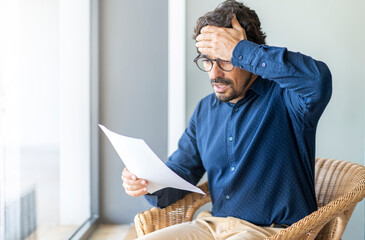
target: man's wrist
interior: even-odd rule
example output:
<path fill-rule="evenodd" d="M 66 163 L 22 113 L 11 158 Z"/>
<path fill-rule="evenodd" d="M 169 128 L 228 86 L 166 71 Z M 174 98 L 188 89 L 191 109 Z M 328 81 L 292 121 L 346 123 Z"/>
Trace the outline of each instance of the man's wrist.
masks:
<path fill-rule="evenodd" d="M 260 47 L 260 45 L 245 39 L 239 42 L 235 47 L 232 53 L 231 63 L 236 67 L 238 67 L 246 70 L 250 70 L 246 68 L 251 68 L 252 59 L 253 59 Z"/>

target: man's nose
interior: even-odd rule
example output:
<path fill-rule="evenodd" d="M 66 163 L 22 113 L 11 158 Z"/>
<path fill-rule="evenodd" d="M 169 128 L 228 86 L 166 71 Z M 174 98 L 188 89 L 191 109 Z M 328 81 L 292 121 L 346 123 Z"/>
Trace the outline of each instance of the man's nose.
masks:
<path fill-rule="evenodd" d="M 224 75 L 224 74 L 223 70 L 219 68 L 216 62 L 214 62 L 213 65 L 212 69 L 210 70 L 209 75 L 210 79 L 215 79 L 219 77 L 223 77 Z"/>

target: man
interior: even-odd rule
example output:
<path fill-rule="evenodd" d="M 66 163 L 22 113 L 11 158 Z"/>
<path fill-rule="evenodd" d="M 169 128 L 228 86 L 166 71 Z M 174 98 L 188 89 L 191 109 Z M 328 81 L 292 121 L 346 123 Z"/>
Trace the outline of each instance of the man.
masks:
<path fill-rule="evenodd" d="M 189 223 L 180 224 L 146 235 L 144 239 L 263 239 L 294 223 L 317 209 L 314 185 L 315 134 L 318 121 L 330 98 L 332 89 L 330 72 L 325 64 L 310 57 L 281 48 L 265 45 L 265 35 L 261 32 L 260 22 L 255 12 L 242 4 L 233 0 L 227 0 L 213 11 L 199 18 L 195 29 L 196 45 L 199 54 L 195 61 L 200 69 L 208 73 L 214 92 L 200 101 L 186 129 L 179 142 L 178 150 L 173 153 L 165 164 L 182 177 L 193 184 L 197 183 L 206 171 L 213 207 L 211 213 L 203 213 L 195 220 Z M 124 189 L 130 196 L 144 195 L 150 203 L 161 208 L 167 206 L 183 197 L 188 192 L 175 189 L 164 189 L 152 194 L 147 194 L 148 180 L 140 179 L 125 168 L 122 175 Z"/>

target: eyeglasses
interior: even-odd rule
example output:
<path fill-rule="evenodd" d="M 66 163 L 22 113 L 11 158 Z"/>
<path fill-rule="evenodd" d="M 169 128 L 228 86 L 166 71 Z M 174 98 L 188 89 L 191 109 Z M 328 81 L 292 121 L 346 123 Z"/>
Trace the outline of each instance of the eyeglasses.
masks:
<path fill-rule="evenodd" d="M 226 61 L 218 58 L 219 59 L 209 59 L 208 57 L 199 55 L 199 56 L 194 59 L 194 63 L 195 62 L 199 69 L 205 72 L 210 72 L 213 67 L 213 62 L 215 61 L 220 69 L 228 72 L 233 70 L 234 68 L 234 67 L 230 61 Z"/>

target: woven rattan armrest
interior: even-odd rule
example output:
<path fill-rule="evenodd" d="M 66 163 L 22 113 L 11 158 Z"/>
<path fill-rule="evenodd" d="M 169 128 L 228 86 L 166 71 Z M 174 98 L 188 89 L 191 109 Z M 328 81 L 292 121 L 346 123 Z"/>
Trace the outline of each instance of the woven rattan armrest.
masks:
<path fill-rule="evenodd" d="M 352 182 L 352 188 L 345 194 L 336 199 L 309 215 L 269 238 L 270 240 L 277 239 L 283 240 L 286 239 L 329 239 L 340 240 L 343 233 L 354 209 L 357 203 L 361 201 L 365 196 L 365 171 L 364 167 L 360 167 Z M 328 226 L 326 230 L 326 224 L 336 224 L 337 227 Z M 331 231 L 325 231 L 329 229 L 334 229 Z"/>
<path fill-rule="evenodd" d="M 183 198 L 163 209 L 155 208 L 140 213 L 135 216 L 134 220 L 137 233 L 139 237 L 157 230 L 176 224 L 185 222 L 192 221 L 195 212 L 202 206 L 207 203 L 211 201 L 207 182 L 206 182 L 199 186 L 206 195 L 195 193 L 189 193 Z"/>

